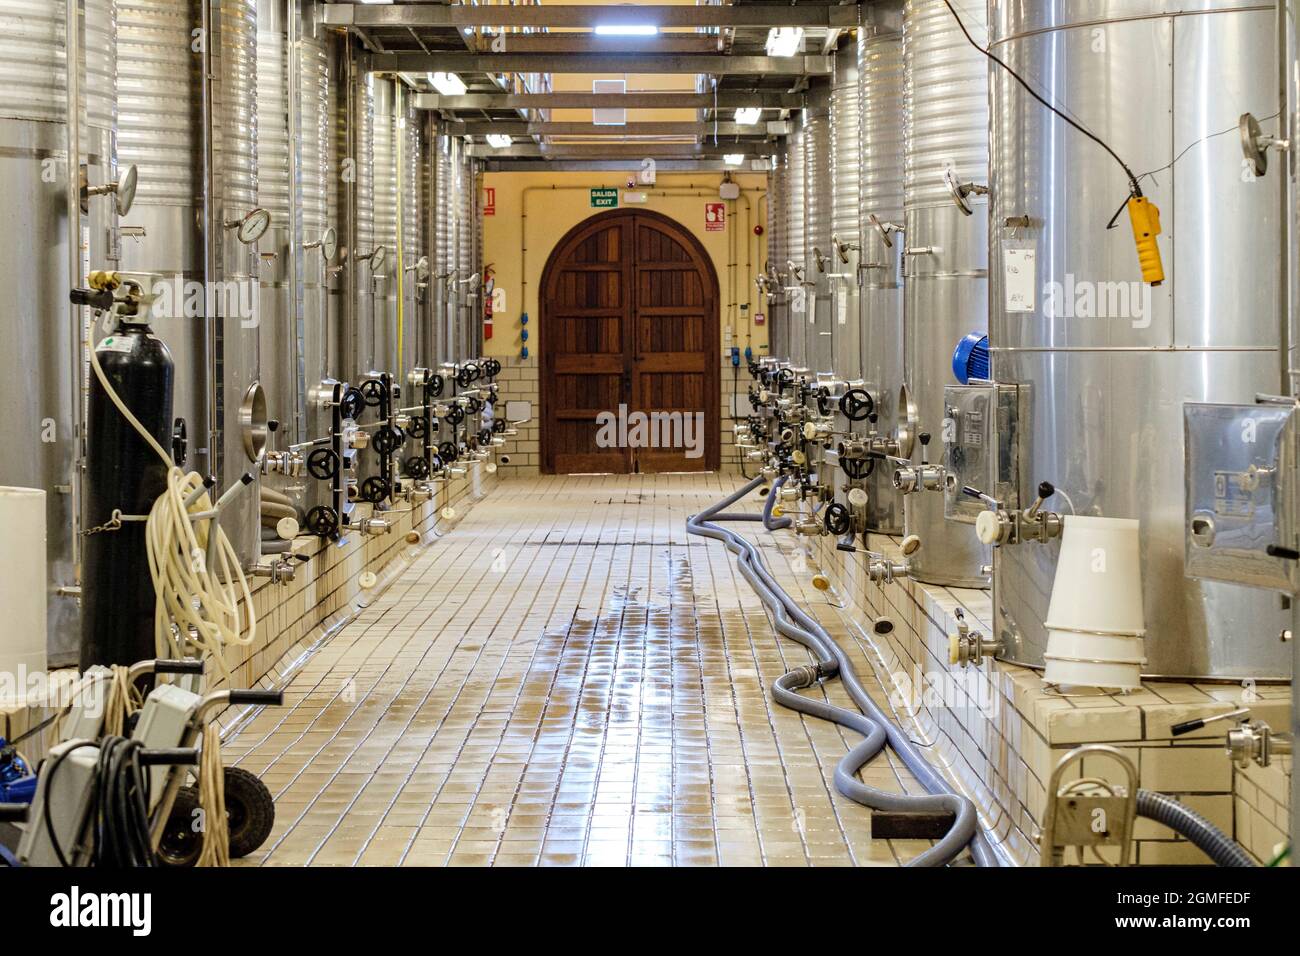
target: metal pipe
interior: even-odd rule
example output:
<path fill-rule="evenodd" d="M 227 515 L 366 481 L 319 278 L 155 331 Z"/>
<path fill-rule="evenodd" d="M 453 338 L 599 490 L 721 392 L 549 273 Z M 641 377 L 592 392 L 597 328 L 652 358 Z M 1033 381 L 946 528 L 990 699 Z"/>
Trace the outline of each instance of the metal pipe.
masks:
<path fill-rule="evenodd" d="M 220 0 L 202 0 L 200 18 L 202 32 L 201 51 L 201 99 L 203 193 L 202 223 L 203 280 L 205 289 L 212 289 L 219 276 L 223 222 L 219 202 L 215 139 L 217 80 L 212 52 L 214 43 L 220 43 Z M 223 478 L 224 458 L 221 452 L 218 416 L 219 383 L 216 362 L 220 341 L 219 317 L 207 312 L 205 319 L 204 354 L 203 368 L 207 377 L 205 401 L 208 435 L 209 471 L 219 478 Z"/>
<path fill-rule="evenodd" d="M 304 376 L 300 375 L 300 358 L 304 353 L 304 300 L 302 251 L 303 241 L 302 164 L 301 160 L 302 140 L 300 90 L 302 55 L 300 38 L 301 24 L 301 0 L 286 0 L 286 45 L 285 50 L 288 170 L 291 221 L 288 236 L 287 257 L 287 278 L 290 295 L 291 348 L 286 350 L 285 368 L 292 398 L 288 427 L 288 439 L 295 442 L 301 439 L 305 425 L 303 404 L 306 386 Z"/>
<path fill-rule="evenodd" d="M 83 285 L 81 253 L 80 110 L 80 67 L 82 42 L 78 0 L 66 0 L 66 42 L 67 152 L 68 186 L 67 193 L 69 289 Z M 70 378 L 74 451 L 71 481 L 72 555 L 75 582 L 80 585 L 81 577 L 82 476 L 84 459 L 84 433 L 82 384 L 85 371 L 85 342 L 86 330 L 81 306 L 69 302 L 69 318 L 72 328 L 72 374 Z"/>

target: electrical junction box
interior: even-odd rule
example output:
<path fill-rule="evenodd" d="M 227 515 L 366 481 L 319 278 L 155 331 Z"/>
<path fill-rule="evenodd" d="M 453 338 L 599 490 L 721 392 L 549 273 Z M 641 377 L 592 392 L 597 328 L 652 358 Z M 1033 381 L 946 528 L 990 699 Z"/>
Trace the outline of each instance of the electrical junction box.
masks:
<path fill-rule="evenodd" d="M 989 510 L 986 502 L 962 493 L 963 487 L 970 486 L 994 498 L 1009 510 L 1020 509 L 1019 427 L 1023 417 L 1028 386 L 979 382 L 965 385 L 947 385 L 944 390 L 945 416 L 942 427 L 945 474 L 945 518 L 974 525 L 980 513 Z"/>
<path fill-rule="evenodd" d="M 1185 495 L 1185 564 L 1187 576 L 1254 586 L 1292 594 L 1300 587 L 1296 558 L 1300 556 L 1300 512 L 1297 487 L 1297 404 L 1287 398 L 1246 405 L 1188 403 L 1184 405 Z"/>
<path fill-rule="evenodd" d="M 741 190 L 739 184 L 731 181 L 727 181 L 720 184 L 719 191 L 719 197 L 724 200 L 734 200 L 739 198 Z"/>
<path fill-rule="evenodd" d="M 198 695 L 173 685 L 159 685 L 147 696 L 131 739 L 142 742 L 146 749 L 168 749 L 181 747 L 191 717 L 202 698 Z M 151 811 L 161 799 L 171 767 L 161 765 L 149 768 Z"/>
<path fill-rule="evenodd" d="M 505 417 L 508 422 L 515 424 L 525 423 L 531 420 L 531 402 L 520 400 L 506 401 L 506 412 Z"/>
<path fill-rule="evenodd" d="M 17 858 L 26 866 L 57 867 L 62 866 L 49 835 L 52 828 L 64 858 L 73 866 L 86 865 L 90 855 L 86 832 L 100 751 L 91 741 L 71 739 L 52 747 L 39 775 L 36 791 L 18 848 Z M 46 823 L 47 806 L 50 824 Z"/>

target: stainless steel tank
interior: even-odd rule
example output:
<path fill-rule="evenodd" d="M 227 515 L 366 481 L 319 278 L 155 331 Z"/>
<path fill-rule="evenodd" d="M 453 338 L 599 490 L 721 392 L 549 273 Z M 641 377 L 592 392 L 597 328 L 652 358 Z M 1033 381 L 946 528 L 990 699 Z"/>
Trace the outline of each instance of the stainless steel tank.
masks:
<path fill-rule="evenodd" d="M 905 236 L 894 228 L 903 224 L 903 103 L 902 0 L 871 6 L 866 23 L 859 30 L 856 47 L 860 88 L 861 160 L 860 205 L 858 218 L 861 267 L 862 363 L 864 386 L 873 397 L 880 430 L 887 433 L 897 419 L 897 398 L 903 382 L 903 323 L 902 256 Z M 878 464 L 868 479 L 868 527 L 881 533 L 898 534 L 903 530 L 903 500 L 891 482 L 892 469 Z"/>
<path fill-rule="evenodd" d="M 121 265 L 125 270 L 160 274 L 191 289 L 203 279 L 203 251 L 200 234 L 204 188 L 203 179 L 201 61 L 190 49 L 192 31 L 200 28 L 196 6 L 188 0 L 120 0 L 118 41 L 119 127 L 119 162 L 138 166 L 139 182 L 135 204 L 123 223 Z M 186 422 L 189 444 L 188 466 L 205 473 L 214 472 L 217 454 L 209 448 L 208 383 L 205 324 L 201 318 L 185 315 L 173 305 L 172 309 L 154 308 L 153 331 L 166 342 L 175 360 L 174 414 Z"/>
<path fill-rule="evenodd" d="M 477 170 L 475 162 L 463 149 L 457 171 L 457 211 L 456 240 L 459 276 L 461 281 L 459 300 L 460 306 L 459 353 L 462 359 L 467 361 L 476 357 L 481 349 L 478 329 L 481 322 L 481 265 L 478 244 L 476 189 Z"/>
<path fill-rule="evenodd" d="M 221 36 L 219 52 L 221 86 L 220 117 L 221 210 L 224 222 L 240 221 L 258 207 L 257 112 L 257 5 L 255 0 L 225 0 L 221 5 Z M 267 442 L 266 421 L 271 416 L 260 380 L 261 365 L 259 331 L 263 316 L 225 307 L 222 312 L 217 358 L 220 375 L 218 406 L 222 454 L 216 470 L 224 489 L 246 472 L 259 473 L 258 459 Z M 222 526 L 246 568 L 261 561 L 260 484 L 258 480 L 222 512 Z M 261 277 L 260 242 L 271 241 L 265 237 L 249 244 L 240 240 L 238 227 L 225 229 L 220 276 L 225 290 L 250 290 L 247 299 L 261 305 L 257 291 Z"/>
<path fill-rule="evenodd" d="M 789 161 L 787 175 L 787 190 L 784 198 L 786 248 L 789 259 L 782 267 L 786 277 L 786 296 L 788 320 L 786 340 L 788 360 L 794 368 L 805 368 L 807 364 L 806 337 L 810 316 L 809 283 L 814 281 L 809 269 L 815 273 L 815 267 L 806 264 L 805 230 L 807 211 L 805 200 L 806 191 L 803 129 L 801 125 L 792 130 L 787 139 Z"/>
<path fill-rule="evenodd" d="M 767 218 L 767 254 L 763 267 L 772 283 L 772 276 L 784 276 L 788 257 L 786 249 L 786 220 L 785 195 L 788 189 L 788 141 L 782 140 L 772 160 L 766 200 Z M 768 355 L 782 360 L 787 356 L 788 314 L 782 279 L 777 278 L 767 291 L 767 300 L 760 303 L 760 310 L 767 313 Z"/>
<path fill-rule="evenodd" d="M 352 157 L 354 183 L 355 246 L 349 252 L 356 257 L 354 318 L 353 327 L 344 331 L 351 341 L 351 363 L 346 372 L 351 381 L 360 382 L 375 367 L 374 338 L 376 293 L 370 257 L 377 245 L 375 229 L 374 121 L 375 79 L 373 73 L 358 77 L 353 108 L 354 126 L 350 134 L 355 144 L 355 153 Z"/>
<path fill-rule="evenodd" d="M 262 259 L 259 272 L 259 301 L 261 313 L 258 331 L 261 352 L 267 358 L 261 371 L 270 416 L 280 422 L 277 445 L 297 441 L 298 371 L 302 350 L 296 318 L 296 304 L 289 286 L 295 206 L 291 181 L 291 141 L 289 127 L 288 41 L 282 0 L 258 0 L 258 23 L 256 69 L 257 91 L 257 122 L 256 126 L 258 203 L 270 214 L 271 223 L 259 244 Z"/>
<path fill-rule="evenodd" d="M 804 260 L 806 264 L 809 297 L 804 349 L 806 362 L 811 372 L 828 377 L 833 371 L 831 279 L 833 253 L 831 249 L 832 223 L 831 141 L 830 128 L 830 95 L 827 86 L 809 92 L 802 115 L 802 134 L 805 217 L 804 230 Z"/>
<path fill-rule="evenodd" d="M 830 257 L 825 268 L 829 283 L 831 367 L 822 371 L 833 371 L 839 380 L 855 381 L 861 378 L 861 327 L 859 319 L 859 225 L 861 153 L 860 124 L 860 92 L 856 45 L 851 43 L 837 51 L 830 100 L 830 157 L 829 186 L 831 194 L 831 248 L 824 253 Z"/>
<path fill-rule="evenodd" d="M 80 383 L 73 373 L 74 333 L 69 316 L 69 258 L 67 216 L 67 112 L 65 3 L 46 0 L 1 0 L 0 5 L 0 163 L 0 218 L 6 225 L 0 240 L 0 260 L 22 287 L 2 307 L 8 342 L 0 354 L 0 390 L 5 410 L 5 454 L 0 465 L 0 485 L 44 489 L 47 533 L 45 552 L 48 585 L 47 646 L 51 664 L 76 662 L 79 637 L 77 599 L 64 589 L 75 585 L 72 484 L 76 455 L 73 421 L 74 402 L 83 402 Z M 116 54 L 117 4 L 111 0 L 90 0 L 85 5 L 81 74 L 80 146 L 89 184 L 98 186 L 113 181 L 116 116 Z M 91 198 L 82 219 L 85 264 L 92 269 L 114 266 L 109 260 L 116 222 L 112 197 Z"/>
<path fill-rule="evenodd" d="M 1109 18 L 1093 4 L 1045 2 L 996 6 L 992 50 L 1108 143 L 1140 177 L 1145 193 L 1161 210 L 1165 283 L 1155 288 L 1142 284 L 1129 223 L 1108 232 L 1105 226 L 1128 193 L 1124 172 L 1105 152 L 1032 101 L 1007 75 L 995 72 L 992 94 L 991 327 L 994 378 L 1021 385 L 1028 407 L 1020 426 L 1020 506 L 1028 506 L 1038 481 L 1051 481 L 1059 491 L 1047 504 L 1053 511 L 1140 520 L 1148 675 L 1242 679 L 1287 677 L 1291 657 L 1277 636 L 1289 622 L 1275 601 L 1249 589 L 1184 577 L 1183 402 L 1251 402 L 1256 392 L 1277 392 L 1279 379 L 1278 250 L 1281 168 L 1257 179 L 1243 175 L 1243 157 L 1235 125 L 1247 110 L 1262 118 L 1277 112 L 1273 6 L 1216 0 L 1189 5 L 1152 0 L 1129 0 Z M 1005 546 L 996 550 L 994 603 L 997 634 L 1007 642 L 1004 658 L 1033 666 L 1043 664 L 1045 616 L 1060 543 Z M 1034 257 L 1030 281 L 1024 281 L 1025 251 Z"/>
<path fill-rule="evenodd" d="M 453 231 L 454 227 L 453 202 L 453 137 L 439 131 L 434 144 L 436 168 L 435 199 L 433 211 L 434 221 L 434 236 L 432 292 L 434 300 L 438 363 L 454 361 L 454 335 L 453 330 L 455 311 L 450 283 L 455 267 Z"/>
<path fill-rule="evenodd" d="M 265 438 L 266 407 L 258 379 L 258 326 L 260 319 L 257 245 L 240 242 L 237 226 L 225 227 L 214 248 L 215 272 L 203 287 L 205 262 L 200 230 L 206 185 L 203 170 L 203 107 L 202 56 L 192 51 L 193 31 L 200 28 L 200 5 L 186 0 L 119 0 L 119 159 L 139 166 L 140 185 L 135 206 L 126 222 L 139 233 L 122 241 L 123 268 L 169 276 L 173 291 L 194 290 L 198 315 L 174 302 L 168 315 L 155 308 L 155 331 L 169 344 L 176 362 L 175 411 L 187 421 L 190 444 L 189 467 L 217 474 L 224 487 L 250 468 Z M 229 0 L 223 4 L 211 53 L 220 150 L 215 151 L 213 210 L 216 222 L 237 223 L 257 208 L 256 89 L 257 8 L 253 0 Z M 246 565 L 259 560 L 258 499 L 255 486 L 223 513 L 222 524 Z M 215 354 L 207 354 L 208 315 L 216 315 Z M 214 388 L 210 368 L 220 370 Z M 207 416 L 215 398 L 215 421 Z"/>
<path fill-rule="evenodd" d="M 302 242 L 304 246 L 301 273 L 303 329 L 303 383 L 308 393 L 332 372 L 330 362 L 331 322 L 327 291 L 333 269 L 337 266 L 338 222 L 330 202 L 332 193 L 336 203 L 333 168 L 330 61 L 328 48 L 322 37 L 306 34 L 301 39 L 299 69 L 299 105 Z M 328 423 L 315 402 L 308 399 L 304 409 L 306 436 L 319 438 L 328 429 Z M 334 261 L 327 261 L 322 241 L 327 229 L 333 229 Z"/>
<path fill-rule="evenodd" d="M 945 385 L 954 384 L 952 357 L 954 347 L 966 333 L 987 328 L 987 203 L 972 201 L 969 216 L 959 209 L 946 184 L 946 176 L 958 183 L 988 184 L 988 64 L 986 58 L 969 44 L 942 0 L 910 0 L 905 4 L 903 34 L 905 128 L 904 147 L 904 209 L 906 234 L 904 253 L 904 376 L 915 410 L 914 433 L 932 436 L 928 451 L 932 464 L 942 458 Z M 920 538 L 922 547 L 912 558 L 913 577 L 932 584 L 971 587 L 988 587 L 989 549 L 980 545 L 967 526 L 944 519 L 944 495 L 938 491 L 920 491 L 905 496 L 905 528 Z M 966 25 L 978 43 L 986 37 L 984 3 L 959 3 Z M 919 461 L 922 444 L 918 440 L 913 457 Z"/>
<path fill-rule="evenodd" d="M 409 94 L 403 89 L 399 126 L 401 149 L 400 159 L 401 243 L 401 283 L 403 299 L 401 319 L 400 380 L 406 381 L 406 371 L 416 366 L 427 364 L 420 353 L 421 331 L 420 311 L 422 306 L 420 258 L 425 255 L 421 194 L 423 166 L 422 157 L 421 114 L 414 109 Z"/>
<path fill-rule="evenodd" d="M 395 81 L 376 77 L 374 84 L 373 162 L 374 178 L 374 246 L 384 248 L 384 261 L 374 271 L 375 305 L 373 336 L 373 369 L 398 376 L 398 275 L 402 267 L 399 257 L 398 212 L 398 141 Z"/>

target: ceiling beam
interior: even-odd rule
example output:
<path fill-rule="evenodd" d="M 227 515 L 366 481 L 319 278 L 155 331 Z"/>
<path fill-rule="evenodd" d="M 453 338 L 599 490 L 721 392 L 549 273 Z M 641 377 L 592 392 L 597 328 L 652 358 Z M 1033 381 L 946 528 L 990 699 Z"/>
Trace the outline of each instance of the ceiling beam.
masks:
<path fill-rule="evenodd" d="M 620 94 L 604 94 L 577 92 L 519 94 L 497 93 L 470 93 L 458 96 L 447 96 L 429 93 L 416 94 L 413 99 L 414 108 L 431 110 L 546 109 L 710 109 L 733 109 L 741 107 L 759 107 L 775 109 L 798 109 L 804 105 L 803 95 L 769 91 L 724 91 L 715 94 L 684 92 L 635 92 Z"/>
<path fill-rule="evenodd" d="M 802 3 L 796 5 L 754 4 L 732 5 L 531 5 L 525 6 L 444 4 L 394 5 L 326 3 L 321 6 L 324 24 L 368 28 L 393 27 L 540 27 L 590 29 L 600 26 L 653 24 L 661 28 L 726 27 L 793 27 L 832 28 L 857 26 L 858 5 Z"/>
<path fill-rule="evenodd" d="M 484 168 L 488 172 L 535 172 L 543 170 L 549 172 L 585 171 L 596 172 L 639 172 L 643 166 L 639 160 L 521 159 L 486 159 Z M 657 173 L 680 172 L 766 172 L 770 165 L 767 159 L 759 158 L 747 161 L 744 165 L 737 167 L 727 165 L 722 159 L 663 159 L 655 161 Z M 644 191 L 654 192 L 655 186 L 645 186 Z"/>
<path fill-rule="evenodd" d="M 370 72 L 401 73 L 421 73 L 439 71 L 462 73 L 506 73 L 641 74 L 788 75 L 828 75 L 833 71 L 831 58 L 819 55 L 780 57 L 753 55 L 578 53 L 566 55 L 561 62 L 546 54 L 458 53 L 381 53 L 368 55 Z M 707 7 L 689 7 L 693 10 Z"/>
<path fill-rule="evenodd" d="M 734 136 L 755 137 L 788 135 L 791 125 L 787 120 L 745 125 L 729 122 L 645 122 L 614 125 L 573 122 L 466 121 L 443 124 L 448 135 L 472 135 L 505 134 L 521 136 L 608 136 L 626 137 L 649 136 Z"/>
<path fill-rule="evenodd" d="M 649 37 L 617 37 L 599 36 L 590 33 L 570 32 L 569 33 L 507 34 L 490 38 L 492 51 L 502 53 L 616 53 L 620 55 L 637 54 L 700 54 L 725 52 L 719 42 L 720 37 L 701 34 L 671 34 Z"/>
<path fill-rule="evenodd" d="M 466 147 L 469 156 L 491 159 L 518 158 L 612 159 L 721 157 L 732 153 L 742 153 L 748 157 L 770 156 L 775 154 L 775 143 L 749 143 L 717 146 L 689 143 L 676 144 L 666 143 L 640 143 L 547 144 L 517 143 L 509 147 L 497 148 L 479 144 L 471 144 Z"/>

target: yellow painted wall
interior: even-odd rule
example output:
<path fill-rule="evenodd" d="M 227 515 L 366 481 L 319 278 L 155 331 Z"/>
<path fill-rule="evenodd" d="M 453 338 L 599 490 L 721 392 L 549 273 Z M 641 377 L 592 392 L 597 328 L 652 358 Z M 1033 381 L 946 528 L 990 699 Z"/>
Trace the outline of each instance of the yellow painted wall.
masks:
<path fill-rule="evenodd" d="M 591 208 L 590 189 L 600 187 L 618 187 L 620 207 L 626 207 L 622 194 L 632 173 L 565 172 L 485 173 L 481 188 L 495 190 L 495 215 L 483 217 L 484 262 L 493 269 L 497 288 L 506 292 L 505 314 L 494 314 L 494 337 L 485 343 L 484 355 L 503 356 L 520 354 L 520 313 L 529 314 L 529 350 L 536 357 L 538 341 L 538 291 L 542 270 L 556 243 L 576 224 L 603 210 Z M 755 325 L 754 315 L 767 309 L 754 284 L 766 258 L 766 174 L 732 174 L 741 187 L 741 197 L 727 202 L 726 231 L 705 231 L 705 202 L 717 202 L 722 173 L 660 173 L 654 186 L 636 187 L 649 194 L 648 201 L 629 208 L 647 208 L 673 218 L 697 236 L 711 256 L 720 285 L 722 347 L 752 347 L 754 358 L 767 354 L 767 324 Z M 754 225 L 764 226 L 763 236 L 754 236 Z"/>

